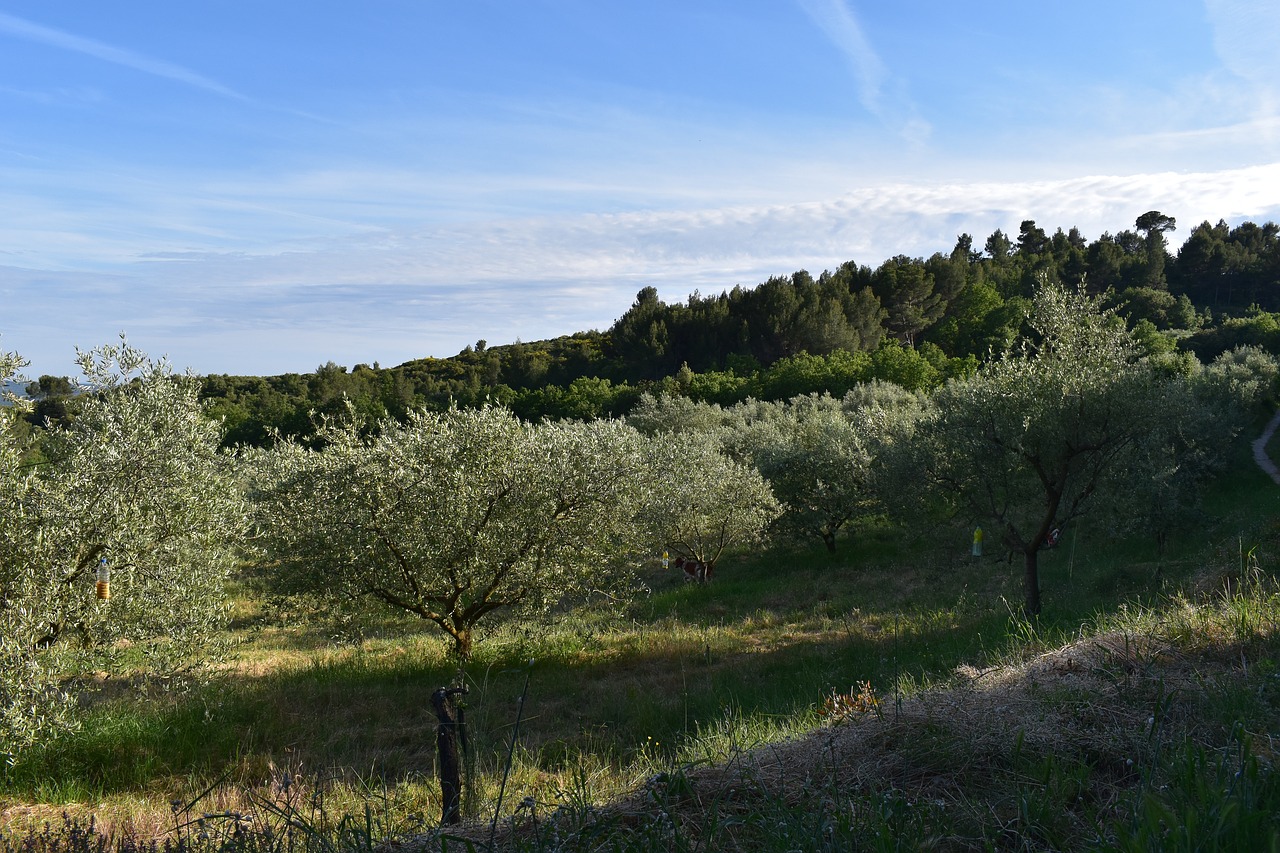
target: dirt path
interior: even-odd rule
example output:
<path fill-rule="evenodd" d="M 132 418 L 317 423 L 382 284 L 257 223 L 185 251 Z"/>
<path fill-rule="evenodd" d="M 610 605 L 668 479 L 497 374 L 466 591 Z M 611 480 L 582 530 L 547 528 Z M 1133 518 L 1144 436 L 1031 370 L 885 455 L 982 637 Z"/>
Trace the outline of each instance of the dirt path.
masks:
<path fill-rule="evenodd" d="M 1252 443 L 1255 462 L 1277 483 L 1280 484 L 1280 471 L 1275 463 L 1267 454 L 1266 447 L 1273 435 L 1280 426 L 1280 410 L 1268 424 L 1261 436 Z"/>

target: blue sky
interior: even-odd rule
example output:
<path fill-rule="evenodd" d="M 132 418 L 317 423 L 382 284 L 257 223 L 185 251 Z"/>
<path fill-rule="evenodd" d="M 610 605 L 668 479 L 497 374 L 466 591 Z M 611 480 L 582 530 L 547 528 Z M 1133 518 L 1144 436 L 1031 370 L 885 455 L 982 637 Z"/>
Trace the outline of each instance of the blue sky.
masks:
<path fill-rule="evenodd" d="M 73 352 L 128 335 L 131 344 L 202 374 L 307 372 L 327 361 L 395 365 L 419 356 L 448 356 L 481 338 L 496 345 L 608 327 L 649 284 L 667 301 L 758 283 L 772 275 L 949 250 L 962 231 L 982 242 L 996 227 L 1014 233 L 1027 217 L 1049 230 L 1079 226 L 1088 239 L 1127 228 L 1151 208 L 1176 217 L 1175 248 L 1199 221 L 1280 219 L 1280 6 L 1233 0 L 1042 3 L 836 0 L 466 0 L 256 0 L 0 1 L 0 347 L 31 359 L 28 375 L 74 373 Z"/>

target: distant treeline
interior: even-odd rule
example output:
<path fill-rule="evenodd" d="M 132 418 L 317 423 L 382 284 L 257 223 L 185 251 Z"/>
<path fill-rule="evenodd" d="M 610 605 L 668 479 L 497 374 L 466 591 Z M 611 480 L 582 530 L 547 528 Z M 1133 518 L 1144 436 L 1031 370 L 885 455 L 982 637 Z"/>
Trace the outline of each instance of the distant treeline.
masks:
<path fill-rule="evenodd" d="M 1014 238 L 997 229 L 979 249 L 970 235 L 961 235 L 949 253 L 920 258 L 897 255 L 873 268 L 851 261 L 815 277 L 804 270 L 706 297 L 696 292 L 683 302 L 667 304 L 648 286 L 608 331 L 586 331 L 551 340 L 489 347 L 483 339 L 452 358 L 422 358 L 390 369 L 360 364 L 349 370 L 330 361 L 312 373 L 262 377 L 209 375 L 201 391 L 211 414 L 225 420 L 228 444 L 263 444 L 273 428 L 292 435 L 308 435 L 318 414 L 338 415 L 351 405 L 359 418 L 402 417 L 409 409 L 503 403 L 525 418 L 582 419 L 625 414 L 644 392 L 666 392 L 726 405 L 750 398 L 772 400 L 823 390 L 839 395 L 852 386 L 878 378 L 918 391 L 973 370 L 991 351 L 1000 351 L 1017 337 L 1036 285 L 1051 280 L 1102 296 L 1136 329 L 1152 353 L 1183 350 L 1205 361 L 1240 344 L 1255 344 L 1280 355 L 1280 285 L 1280 228 L 1275 223 L 1199 224 L 1174 255 L 1164 236 L 1176 226 L 1174 219 L 1152 210 L 1137 219 L 1134 229 L 1088 241 L 1076 228 L 1048 233 L 1027 219 Z M 42 414 L 60 415 L 62 380 L 43 376 L 34 391 L 46 391 Z"/>

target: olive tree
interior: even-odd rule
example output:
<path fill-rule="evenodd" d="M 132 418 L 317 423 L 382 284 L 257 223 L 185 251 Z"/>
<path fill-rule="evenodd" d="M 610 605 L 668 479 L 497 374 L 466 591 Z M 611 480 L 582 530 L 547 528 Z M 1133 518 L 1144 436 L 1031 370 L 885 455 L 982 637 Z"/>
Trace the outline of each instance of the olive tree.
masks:
<path fill-rule="evenodd" d="M 23 448 L 16 425 L 23 410 L 18 399 L 7 394 L 6 407 L 0 409 L 0 514 L 0 613 L 4 617 L 0 629 L 0 753 L 8 760 L 20 749 L 62 723 L 70 709 L 69 697 L 58 690 L 54 674 L 37 656 L 35 640 L 41 629 L 41 614 L 22 604 L 27 592 L 14 542 L 22 538 L 16 526 L 23 523 L 22 505 L 24 494 Z M 25 363 L 16 353 L 0 352 L 0 382 L 9 381 Z"/>
<path fill-rule="evenodd" d="M 1175 415 L 1158 424 L 1161 440 L 1144 442 L 1144 450 L 1150 457 L 1139 463 L 1146 500 L 1134 508 L 1145 532 L 1152 536 L 1162 554 L 1171 536 L 1193 524 L 1202 512 L 1201 499 L 1204 481 L 1225 468 L 1234 449 L 1231 439 L 1243 431 L 1257 410 L 1271 410 L 1271 400 L 1280 366 L 1273 355 L 1249 346 L 1224 353 L 1204 367 L 1189 352 L 1170 362 L 1165 370 L 1177 368 L 1177 381 L 1167 382 L 1163 410 Z"/>
<path fill-rule="evenodd" d="M 885 485 L 877 474 L 880 454 L 897 435 L 900 422 L 916 417 L 922 409 L 921 396 L 892 384 L 877 381 L 853 388 L 840 401 L 826 394 L 801 395 L 781 404 L 750 401 L 727 410 L 727 422 L 723 432 L 724 445 L 731 455 L 753 462 L 784 506 L 774 528 L 794 536 L 819 538 L 834 553 L 837 533 L 851 529 L 854 520 L 884 511 L 880 491 Z"/>
<path fill-rule="evenodd" d="M 703 432 L 715 432 L 723 428 L 729 416 L 720 405 L 691 399 L 677 394 L 662 394 L 655 396 L 647 391 L 641 394 L 636 404 L 626 416 L 626 422 L 647 436 L 665 433 Z"/>
<path fill-rule="evenodd" d="M 526 424 L 504 408 L 487 408 L 411 413 L 406 422 L 384 421 L 375 435 L 365 437 L 349 426 L 327 424 L 320 432 L 321 450 L 284 440 L 271 450 L 245 453 L 259 529 L 277 579 L 285 589 L 323 593 L 335 599 L 372 600 L 432 622 L 452 639 L 452 650 L 461 661 L 470 657 L 477 626 L 503 618 L 539 619 L 558 605 L 599 591 L 625 588 L 642 553 L 654 553 L 655 535 L 641 509 L 652 495 L 654 478 L 642 435 L 618 421 Z"/>
<path fill-rule="evenodd" d="M 168 674 L 200 663 L 199 651 L 214 637 L 225 613 L 224 585 L 247 522 L 246 504 L 235 486 L 227 458 L 219 452 L 220 426 L 203 415 L 195 377 L 174 374 L 165 362 L 152 360 L 124 342 L 77 354 L 84 375 L 77 415 L 68 425 L 48 427 L 37 464 L 28 463 L 7 422 L 0 433 L 0 642 L 5 663 L 0 679 L 0 749 L 9 754 L 65 723 L 69 698 L 58 688 L 59 677 L 82 666 L 116 671 L 125 664 L 140 672 Z M 109 598 L 98 596 L 99 568 L 109 569 Z M 2 367 L 11 373 L 19 362 L 9 356 Z"/>
<path fill-rule="evenodd" d="M 868 442 L 837 400 L 828 395 L 799 396 L 788 402 L 758 403 L 753 401 L 729 410 L 742 416 L 725 428 L 724 443 L 732 455 L 753 463 L 784 507 L 773 526 L 782 533 L 798 537 L 818 536 L 830 551 L 835 551 L 835 538 L 856 516 L 868 512 L 873 504 L 868 488 L 871 456 Z"/>
<path fill-rule="evenodd" d="M 728 547 L 750 545 L 760 541 L 765 531 L 782 511 L 782 506 L 763 477 L 753 465 L 733 458 L 722 451 L 718 437 L 710 432 L 662 433 L 654 437 L 650 449 L 651 467 L 661 475 L 644 509 L 652 526 L 659 530 L 666 550 L 705 565 L 708 576 Z"/>
<path fill-rule="evenodd" d="M 978 521 L 995 533 L 1006 549 L 1023 556 L 1025 610 L 1030 616 L 1041 612 L 1038 555 L 1057 531 L 1092 508 L 1107 507 L 1114 519 L 1140 518 L 1152 499 L 1151 491 L 1163 478 L 1148 466 L 1177 461 L 1160 450 L 1174 440 L 1169 425 L 1193 423 L 1183 415 L 1198 402 L 1180 377 L 1164 375 L 1145 362 L 1124 323 L 1084 294 L 1047 286 L 1038 293 L 1029 322 L 1032 331 L 1014 349 L 984 365 L 973 377 L 950 382 L 936 394 L 932 411 L 919 422 L 905 452 L 916 472 L 910 479 L 947 502 L 954 512 Z M 1180 442 L 1205 442 L 1231 437 L 1201 433 L 1179 435 Z M 1210 428 L 1213 421 L 1194 421 Z"/>

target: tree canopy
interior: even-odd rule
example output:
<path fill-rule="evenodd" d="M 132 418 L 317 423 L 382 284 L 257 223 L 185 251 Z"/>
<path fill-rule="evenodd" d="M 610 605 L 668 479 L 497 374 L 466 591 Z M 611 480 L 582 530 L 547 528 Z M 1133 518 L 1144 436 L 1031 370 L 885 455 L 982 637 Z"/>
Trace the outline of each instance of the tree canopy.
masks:
<path fill-rule="evenodd" d="M 42 437 L 39 460 L 31 463 L 9 416 L 0 413 L 0 654 L 0 751 L 8 753 L 65 723 L 70 697 L 57 687 L 55 676 L 68 669 L 130 667 L 143 673 L 164 673 L 196 664 L 226 613 L 224 584 L 242 542 L 248 512 L 225 455 L 219 452 L 219 426 L 205 417 L 197 397 L 200 383 L 194 377 L 174 375 L 165 363 L 153 361 L 123 342 L 79 354 L 84 394 L 71 423 L 52 426 Z M 97 595 L 100 567 L 109 570 L 109 600 Z M 0 374 L 12 372 L 20 362 L 11 355 L 0 360 Z"/>
<path fill-rule="evenodd" d="M 936 394 L 934 409 L 918 425 L 906 449 L 907 467 L 915 470 L 915 480 L 948 503 L 955 513 L 995 533 L 1005 549 L 1023 555 L 1025 611 L 1032 616 L 1041 612 L 1038 553 L 1053 542 L 1058 532 L 1093 508 L 1104 507 L 1119 521 L 1145 519 L 1154 486 L 1164 481 L 1167 466 L 1178 466 L 1170 448 L 1179 444 L 1182 450 L 1229 438 L 1203 418 L 1191 417 L 1202 404 L 1182 377 L 1161 372 L 1144 358 L 1141 347 L 1121 320 L 1084 293 L 1048 286 L 1037 295 L 1027 334 L 1012 350 L 982 366 L 973 376 L 951 382 Z"/>
<path fill-rule="evenodd" d="M 272 450 L 245 453 L 267 551 L 282 587 L 350 599 L 369 598 L 430 621 L 451 637 L 460 659 L 470 656 L 476 626 L 504 618 L 538 619 L 559 605 L 602 593 L 621 594 L 629 591 L 636 565 L 660 552 L 665 543 L 693 537 L 685 522 L 743 533 L 731 492 L 755 473 L 734 469 L 714 451 L 652 441 L 621 422 L 609 420 L 527 423 L 505 409 L 488 405 L 479 409 L 411 413 L 405 423 L 385 420 L 373 436 L 365 437 L 351 424 L 323 428 L 321 450 L 287 440 Z M 711 504 L 690 508 L 676 521 L 670 509 L 688 474 L 707 477 L 703 492 Z M 728 522 L 714 512 L 731 512 Z"/>

